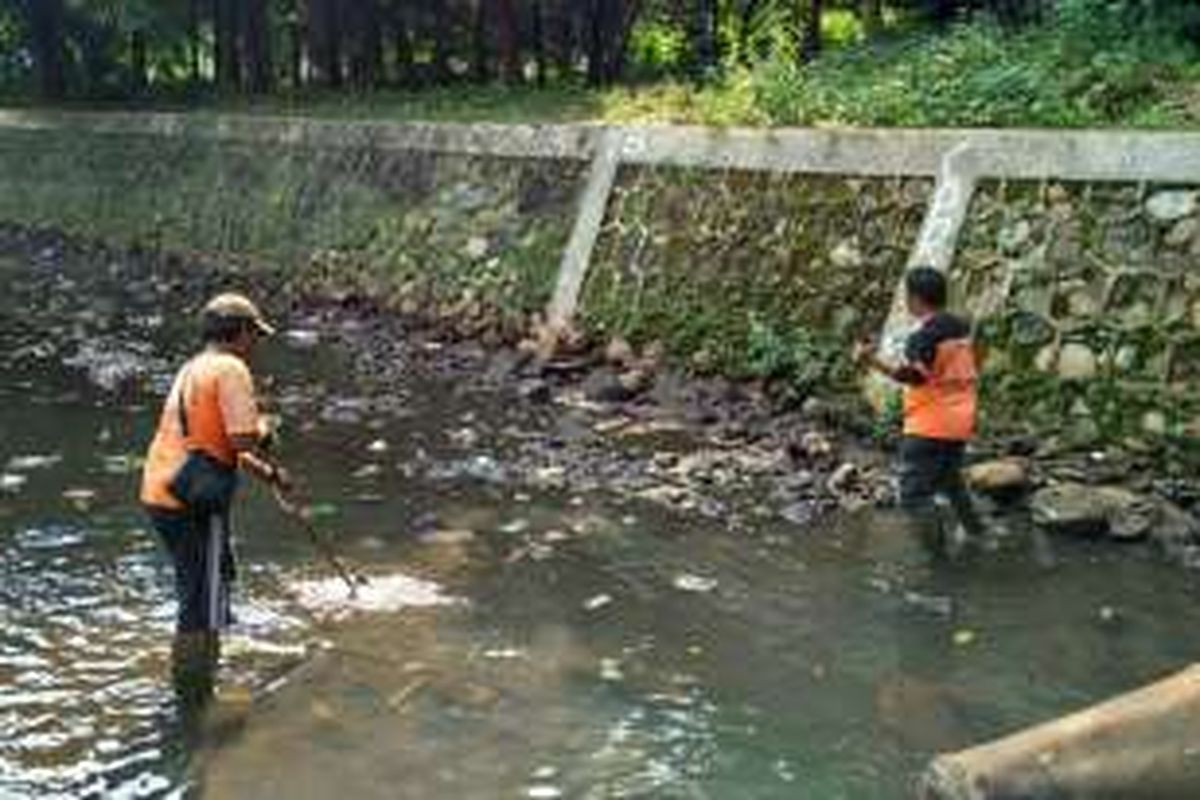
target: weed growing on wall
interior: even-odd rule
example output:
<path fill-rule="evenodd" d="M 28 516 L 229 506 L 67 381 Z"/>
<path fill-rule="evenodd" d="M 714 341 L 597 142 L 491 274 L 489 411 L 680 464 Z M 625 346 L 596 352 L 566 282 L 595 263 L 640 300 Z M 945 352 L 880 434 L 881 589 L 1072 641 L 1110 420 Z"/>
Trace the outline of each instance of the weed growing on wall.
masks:
<path fill-rule="evenodd" d="M 852 373 L 845 352 L 855 337 L 875 330 L 884 318 L 924 212 L 931 184 L 924 180 L 880 180 L 669 169 L 626 168 L 621 171 L 583 297 L 581 315 L 586 327 L 602 335 L 620 334 L 638 343 L 660 339 L 675 358 L 696 368 L 785 383 L 795 395 L 850 386 Z"/>

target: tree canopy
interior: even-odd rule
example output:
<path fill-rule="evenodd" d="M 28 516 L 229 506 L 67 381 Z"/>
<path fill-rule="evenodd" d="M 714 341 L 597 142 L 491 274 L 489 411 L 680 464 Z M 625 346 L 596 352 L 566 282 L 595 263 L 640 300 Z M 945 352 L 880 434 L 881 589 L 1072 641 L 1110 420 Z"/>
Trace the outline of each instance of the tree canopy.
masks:
<path fill-rule="evenodd" d="M 1198 20 L 1194 0 L 900 0 L 886 4 L 881 0 L 0 0 L 0 89 L 33 92 L 45 98 L 127 98 L 146 94 L 207 93 L 254 95 L 311 88 L 360 92 L 382 87 L 422 88 L 467 83 L 543 84 L 549 81 L 582 81 L 602 86 L 650 75 L 668 74 L 703 79 L 731 65 L 767 59 L 812 60 L 838 32 L 821 25 L 831 11 L 845 11 L 859 39 L 877 36 L 893 18 L 936 27 L 984 14 L 1007 28 L 1059 24 L 1063 18 L 1120 15 L 1123 25 L 1168 25 L 1195 37 Z"/>

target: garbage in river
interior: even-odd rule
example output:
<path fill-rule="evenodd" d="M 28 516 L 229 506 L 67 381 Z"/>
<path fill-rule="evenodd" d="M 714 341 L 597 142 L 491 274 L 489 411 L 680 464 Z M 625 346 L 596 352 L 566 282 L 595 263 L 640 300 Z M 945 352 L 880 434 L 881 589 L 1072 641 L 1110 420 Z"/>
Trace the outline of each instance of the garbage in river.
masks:
<path fill-rule="evenodd" d="M 425 608 L 463 604 L 464 600 L 445 594 L 438 584 L 402 574 L 372 576 L 369 582 L 359 586 L 353 596 L 346 583 L 337 577 L 299 582 L 289 587 L 299 604 L 317 615 L 338 618 L 357 612 L 374 613 L 392 613 L 411 608 Z"/>
<path fill-rule="evenodd" d="M 9 472 L 21 473 L 53 467 L 62 461 L 62 456 L 58 454 L 50 455 L 37 455 L 15 456 L 8 461 L 6 468 Z"/>

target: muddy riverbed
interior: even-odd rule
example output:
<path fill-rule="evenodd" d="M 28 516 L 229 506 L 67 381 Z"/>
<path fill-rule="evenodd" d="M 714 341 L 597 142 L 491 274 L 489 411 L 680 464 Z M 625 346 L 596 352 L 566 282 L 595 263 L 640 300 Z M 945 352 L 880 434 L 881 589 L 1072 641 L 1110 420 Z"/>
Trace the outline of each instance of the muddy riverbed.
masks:
<path fill-rule="evenodd" d="M 259 491 L 246 491 L 238 513 L 242 577 L 216 727 L 202 743 L 181 737 L 168 682 L 167 655 L 172 618 L 168 568 L 134 500 L 138 465 L 167 379 L 194 342 L 189 315 L 204 296 L 228 281 L 199 267 L 102 251 L 9 231 L 0 240 L 0 433 L 0 797 L 715 798 L 903 798 L 926 759 L 1131 688 L 1194 660 L 1197 578 L 1147 551 L 1087 540 L 1034 538 L 1020 515 L 1003 519 L 1004 531 L 971 563 L 927 570 L 886 509 L 886 458 L 802 415 L 771 415 L 751 390 L 725 383 L 663 379 L 635 399 L 617 397 L 607 376 L 565 359 L 552 370 L 530 369 L 521 355 L 448 340 L 358 308 L 289 304 L 284 285 L 263 283 L 287 332 L 262 352 L 256 366 L 268 404 L 286 421 L 281 453 L 301 477 L 320 524 L 347 558 L 378 581 L 404 576 L 424 582 L 412 606 L 384 613 L 317 615 L 298 602 L 297 584 L 330 576 L 304 539 Z M 430 584 L 444 603 L 425 604 Z"/>

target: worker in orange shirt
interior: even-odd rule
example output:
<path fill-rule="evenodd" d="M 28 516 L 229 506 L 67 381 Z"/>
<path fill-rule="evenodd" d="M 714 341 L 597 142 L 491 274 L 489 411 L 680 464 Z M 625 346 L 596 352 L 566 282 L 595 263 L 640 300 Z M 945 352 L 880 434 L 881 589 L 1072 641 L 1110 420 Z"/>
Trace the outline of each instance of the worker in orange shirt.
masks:
<path fill-rule="evenodd" d="M 915 268 L 906 274 L 905 289 L 908 310 L 920 326 L 906 339 L 903 362 L 891 365 L 881 359 L 872 343 L 862 343 L 855 349 L 856 360 L 904 385 L 904 427 L 900 453 L 900 500 L 902 508 L 910 514 L 924 542 L 936 556 L 944 554 L 949 544 L 935 505 L 937 495 L 945 496 L 968 538 L 977 540 L 985 532 L 962 476 L 965 448 L 975 431 L 977 400 L 977 369 L 969 322 L 946 311 L 948 290 L 944 275 L 930 267 Z"/>
<path fill-rule="evenodd" d="M 253 381 L 248 362 L 258 340 L 274 331 L 251 301 L 238 294 L 223 294 L 211 300 L 202 311 L 204 349 L 180 368 L 164 405 L 155 436 L 146 457 L 140 497 L 173 562 L 178 613 L 173 654 L 174 684 L 185 709 L 202 707 L 211 696 L 219 653 L 219 632 L 230 623 L 230 586 L 236 572 L 231 546 L 230 511 L 239 470 L 286 491 L 290 485 L 288 474 L 265 453 L 264 441 L 268 432 L 258 409 Z"/>

